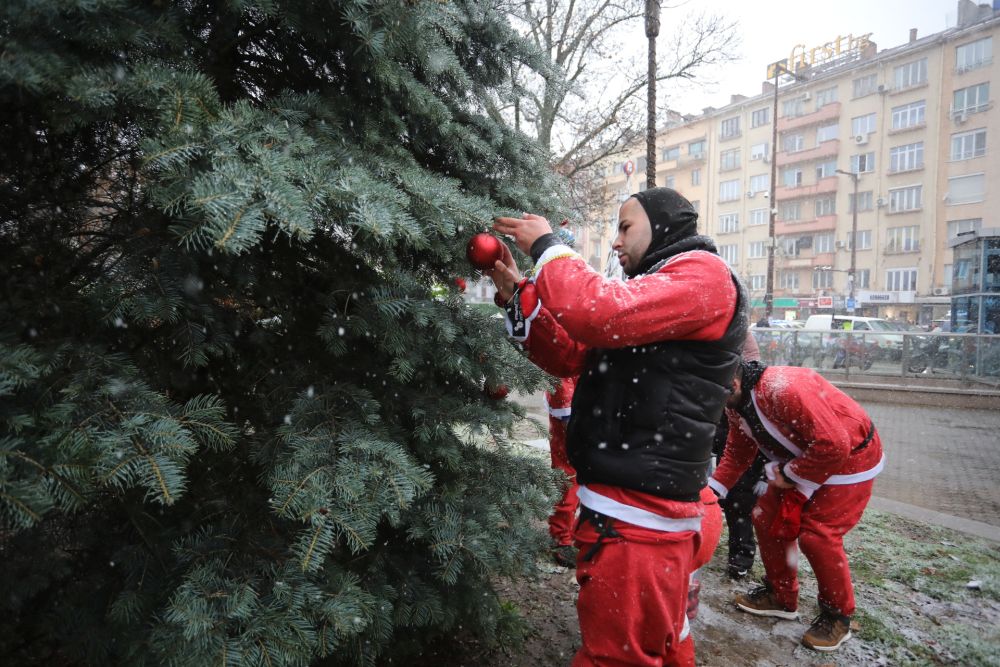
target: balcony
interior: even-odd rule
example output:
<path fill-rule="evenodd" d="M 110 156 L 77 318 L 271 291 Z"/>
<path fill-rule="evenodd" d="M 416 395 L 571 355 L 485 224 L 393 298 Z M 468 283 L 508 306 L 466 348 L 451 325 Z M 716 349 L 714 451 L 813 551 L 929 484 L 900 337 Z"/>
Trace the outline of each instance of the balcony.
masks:
<path fill-rule="evenodd" d="M 791 222 L 783 221 L 776 221 L 775 230 L 775 235 L 806 233 L 825 231 L 832 231 L 836 229 L 837 215 L 830 215 L 820 216 L 812 220 Z"/>
<path fill-rule="evenodd" d="M 706 152 L 690 154 L 681 155 L 677 161 L 677 167 L 680 168 L 692 165 L 704 163 L 706 160 Z"/>
<path fill-rule="evenodd" d="M 778 119 L 777 129 L 779 133 L 792 130 L 819 124 L 839 118 L 841 110 L 841 102 L 833 102 L 825 105 L 817 111 L 799 116 L 793 117 L 783 117 Z"/>
<path fill-rule="evenodd" d="M 820 194 L 836 193 L 838 188 L 838 178 L 835 176 L 820 179 L 816 184 L 798 186 L 794 187 L 784 186 L 776 188 L 775 197 L 776 201 L 788 200 L 800 198 L 813 197 Z"/>
<path fill-rule="evenodd" d="M 782 151 L 776 156 L 777 164 L 780 167 L 792 164 L 816 160 L 831 157 L 836 157 L 839 152 L 839 139 L 833 139 L 825 141 L 815 148 L 793 152 Z"/>
<path fill-rule="evenodd" d="M 812 267 L 831 266 L 834 264 L 834 252 L 824 252 L 822 253 L 817 253 L 812 257 L 811 261 Z"/>

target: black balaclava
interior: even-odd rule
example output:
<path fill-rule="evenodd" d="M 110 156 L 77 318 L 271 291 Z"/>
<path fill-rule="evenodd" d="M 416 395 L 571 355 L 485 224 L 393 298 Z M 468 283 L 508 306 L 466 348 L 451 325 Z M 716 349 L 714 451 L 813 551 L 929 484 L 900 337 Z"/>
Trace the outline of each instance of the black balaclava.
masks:
<path fill-rule="evenodd" d="M 749 406 L 751 399 L 751 390 L 755 388 L 768 366 L 760 361 L 754 360 L 741 360 L 740 368 L 738 372 L 741 373 L 741 390 L 742 394 L 739 409 L 744 409 Z"/>
<path fill-rule="evenodd" d="M 636 271 L 630 277 L 643 274 L 667 258 L 681 252 L 698 249 L 717 252 L 713 242 L 707 237 L 697 235 L 697 227 L 698 213 L 687 199 L 675 190 L 665 187 L 654 187 L 632 195 L 644 209 L 650 221 L 652 233 L 651 242 Z"/>

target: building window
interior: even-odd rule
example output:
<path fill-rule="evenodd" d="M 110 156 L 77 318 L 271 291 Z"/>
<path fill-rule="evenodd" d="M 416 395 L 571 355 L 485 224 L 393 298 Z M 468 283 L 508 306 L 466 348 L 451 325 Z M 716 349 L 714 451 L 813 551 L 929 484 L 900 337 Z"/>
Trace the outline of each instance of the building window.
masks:
<path fill-rule="evenodd" d="M 719 201 L 722 202 L 738 200 L 740 197 L 740 180 L 729 180 L 720 182 L 720 192 Z"/>
<path fill-rule="evenodd" d="M 672 189 L 675 189 L 675 175 L 668 175 L 665 179 L 665 187 Z"/>
<path fill-rule="evenodd" d="M 953 104 L 952 115 L 964 113 L 968 114 L 986 110 L 989 102 L 989 82 L 956 90 L 953 97 Z"/>
<path fill-rule="evenodd" d="M 916 291 L 917 268 L 908 268 L 906 269 L 896 269 L 886 271 L 886 290 L 891 291 Z"/>
<path fill-rule="evenodd" d="M 779 278 L 779 285 L 782 289 L 795 290 L 799 289 L 799 273 L 792 271 L 781 271 Z"/>
<path fill-rule="evenodd" d="M 754 274 L 750 276 L 749 288 L 754 291 L 758 291 L 766 289 L 766 276 L 763 274 Z"/>
<path fill-rule="evenodd" d="M 751 145 L 750 151 L 751 149 L 750 159 L 753 160 L 767 159 L 769 156 L 769 144 L 766 142 Z"/>
<path fill-rule="evenodd" d="M 771 109 L 769 107 L 765 107 L 752 112 L 751 117 L 751 127 L 754 128 L 769 124 L 770 122 L 770 113 Z"/>
<path fill-rule="evenodd" d="M 894 147 L 890 149 L 890 173 L 900 172 L 914 170 L 923 168 L 924 148 L 923 141 L 910 144 Z"/>
<path fill-rule="evenodd" d="M 647 158 L 644 156 L 636 158 L 636 169 L 637 173 L 642 173 L 646 172 L 647 168 Z"/>
<path fill-rule="evenodd" d="M 754 226 L 765 225 L 769 223 L 769 209 L 765 208 L 759 208 L 749 210 L 749 225 Z"/>
<path fill-rule="evenodd" d="M 967 219 L 948 221 L 948 226 L 947 230 L 948 240 L 952 240 L 956 238 L 961 234 L 973 232 L 978 232 L 982 227 L 982 218 L 975 218 L 973 219 Z"/>
<path fill-rule="evenodd" d="M 888 229 L 886 251 L 888 253 L 895 253 L 918 252 L 920 248 L 919 237 L 919 226 L 914 225 L 910 226 L 898 227 Z"/>
<path fill-rule="evenodd" d="M 783 185 L 787 187 L 797 187 L 802 185 L 803 181 L 803 173 L 801 169 L 797 167 L 787 167 L 782 169 L 781 177 Z"/>
<path fill-rule="evenodd" d="M 813 242 L 813 249 L 815 254 L 826 253 L 832 253 L 834 250 L 834 242 L 835 244 L 834 234 L 832 233 L 827 233 L 815 234 Z"/>
<path fill-rule="evenodd" d="M 986 148 L 986 128 L 973 131 L 953 134 L 951 140 L 951 152 L 950 159 L 954 161 L 959 160 L 964 160 L 984 156 Z"/>
<path fill-rule="evenodd" d="M 942 274 L 942 286 L 950 287 L 952 280 L 952 274 L 953 264 L 944 264 Z"/>
<path fill-rule="evenodd" d="M 783 135 L 781 140 L 782 144 L 782 150 L 791 153 L 803 150 L 805 146 L 804 135 L 800 134 L 789 134 L 787 135 Z"/>
<path fill-rule="evenodd" d="M 740 127 L 739 123 L 740 119 L 739 117 L 734 117 L 722 121 L 720 125 L 720 139 L 727 139 L 740 136 Z"/>
<path fill-rule="evenodd" d="M 870 152 L 851 156 L 851 172 L 858 174 L 862 173 L 873 172 L 875 168 L 875 152 Z"/>
<path fill-rule="evenodd" d="M 985 195 L 985 179 L 983 173 L 965 176 L 949 178 L 949 187 L 947 195 L 947 203 L 951 205 L 978 202 L 983 200 Z"/>
<path fill-rule="evenodd" d="M 700 200 L 692 200 L 691 203 L 692 207 L 696 213 L 700 212 Z"/>
<path fill-rule="evenodd" d="M 748 258 L 755 259 L 765 258 L 767 254 L 767 247 L 765 241 L 755 241 L 748 244 Z"/>
<path fill-rule="evenodd" d="M 852 118 L 852 134 L 854 137 L 867 135 L 875 131 L 877 126 L 875 112 L 861 116 Z"/>
<path fill-rule="evenodd" d="M 922 203 L 922 185 L 908 187 L 889 190 L 889 196 L 890 212 L 898 212 L 920 210 Z"/>
<path fill-rule="evenodd" d="M 817 131 L 817 144 L 837 138 L 838 134 L 838 124 L 836 123 L 831 124 L 819 127 Z"/>
<path fill-rule="evenodd" d="M 797 221 L 801 219 L 801 202 L 797 201 L 792 201 L 788 202 L 782 202 L 780 206 L 780 216 L 782 221 L 789 222 Z"/>
<path fill-rule="evenodd" d="M 822 216 L 826 216 L 835 214 L 835 199 L 832 195 L 828 197 L 823 197 L 815 199 L 815 213 L 817 217 Z"/>
<path fill-rule="evenodd" d="M 857 233 L 858 246 L 857 247 L 858 250 L 869 250 L 872 246 L 872 234 L 871 230 L 859 230 Z M 850 232 L 847 233 L 847 245 L 849 250 L 853 247 L 854 239 L 854 235 Z"/>
<path fill-rule="evenodd" d="M 694 169 L 691 173 L 691 186 L 699 186 L 701 182 L 701 169 Z"/>
<path fill-rule="evenodd" d="M 925 125 L 926 102 L 923 100 L 892 108 L 891 115 L 891 129 L 897 130 Z"/>
<path fill-rule="evenodd" d="M 811 237 L 784 237 L 781 241 L 783 252 L 786 256 L 793 257 L 799 257 L 801 247 L 808 247 L 811 243 Z M 803 243 L 803 239 L 808 239 L 808 243 Z"/>
<path fill-rule="evenodd" d="M 724 245 L 719 246 L 719 256 L 723 259 L 731 266 L 736 266 L 738 259 L 738 245 L 734 244 Z"/>
<path fill-rule="evenodd" d="M 857 211 L 868 211 L 873 209 L 873 191 L 857 192 Z M 853 213 L 855 209 L 855 196 L 852 192 L 849 196 L 849 205 L 848 212 Z"/>
<path fill-rule="evenodd" d="M 720 155 L 720 163 L 721 161 L 720 171 L 727 171 L 737 169 L 740 167 L 740 149 L 732 149 L 730 150 L 722 151 Z"/>
<path fill-rule="evenodd" d="M 828 161 L 822 162 L 816 165 L 816 176 L 817 180 L 824 178 L 835 176 L 837 166 L 835 160 L 830 160 Z"/>
<path fill-rule="evenodd" d="M 905 64 L 894 68 L 894 86 L 897 90 L 925 84 L 927 81 L 927 57 L 922 59 Z"/>
<path fill-rule="evenodd" d="M 783 117 L 797 117 L 805 114 L 805 100 L 800 97 L 793 99 L 782 101 L 782 113 Z"/>
<path fill-rule="evenodd" d="M 956 72 L 959 73 L 978 68 L 988 64 L 992 63 L 992 37 L 987 37 L 971 43 L 956 47 Z"/>
<path fill-rule="evenodd" d="M 870 269 L 857 269 L 855 273 L 855 287 L 861 289 L 870 289 Z"/>
<path fill-rule="evenodd" d="M 722 234 L 738 232 L 739 226 L 739 217 L 738 213 L 732 213 L 728 214 L 719 215 L 719 224 L 718 233 Z"/>
<path fill-rule="evenodd" d="M 698 140 L 700 141 L 690 142 L 688 146 L 689 155 L 699 157 L 703 156 L 706 150 L 706 140 Z"/>
<path fill-rule="evenodd" d="M 663 149 L 662 156 L 663 161 L 674 161 L 678 159 L 680 154 L 680 147 L 678 146 L 666 147 L 668 148 Z"/>
<path fill-rule="evenodd" d="M 762 174 L 751 176 L 749 182 L 749 191 L 753 193 L 764 192 L 768 191 L 770 188 L 770 178 L 769 174 Z"/>
<path fill-rule="evenodd" d="M 877 74 L 871 74 L 852 80 L 853 97 L 856 98 L 863 97 L 874 93 L 877 89 Z"/>
<path fill-rule="evenodd" d="M 814 270 L 812 280 L 812 286 L 814 290 L 825 289 L 833 289 L 833 271 L 827 270 Z"/>
<path fill-rule="evenodd" d="M 818 110 L 827 105 L 837 101 L 837 87 L 831 87 L 826 89 L 820 90 L 815 93 L 816 109 Z"/>

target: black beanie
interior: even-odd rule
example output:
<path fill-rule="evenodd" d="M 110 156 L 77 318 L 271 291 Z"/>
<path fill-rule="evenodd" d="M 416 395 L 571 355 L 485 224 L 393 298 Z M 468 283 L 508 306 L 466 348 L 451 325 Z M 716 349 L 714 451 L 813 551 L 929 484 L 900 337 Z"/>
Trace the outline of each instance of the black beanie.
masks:
<path fill-rule="evenodd" d="M 644 209 L 650 221 L 652 234 L 651 242 L 637 269 L 636 274 L 641 274 L 662 260 L 674 253 L 667 249 L 678 242 L 697 234 L 698 213 L 687 199 L 675 190 L 665 187 L 654 187 L 632 195 Z"/>

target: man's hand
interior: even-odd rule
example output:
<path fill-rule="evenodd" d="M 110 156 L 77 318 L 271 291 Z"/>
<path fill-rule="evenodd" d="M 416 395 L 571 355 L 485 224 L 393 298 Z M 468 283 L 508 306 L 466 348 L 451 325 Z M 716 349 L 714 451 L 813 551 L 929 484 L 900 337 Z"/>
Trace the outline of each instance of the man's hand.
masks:
<path fill-rule="evenodd" d="M 493 281 L 500 296 L 504 302 L 509 301 L 522 277 L 517 267 L 509 248 L 504 243 L 503 248 L 503 259 L 496 261 L 493 269 L 485 272 Z"/>
<path fill-rule="evenodd" d="M 500 217 L 496 218 L 493 228 L 496 232 L 513 237 L 518 248 L 526 254 L 530 254 L 532 244 L 543 235 L 553 232 L 551 226 L 546 218 L 526 212 L 522 218 L 516 218 Z"/>
<path fill-rule="evenodd" d="M 774 477 L 769 483 L 781 489 L 788 489 L 795 488 L 795 484 L 789 481 L 784 475 L 779 465 L 774 470 Z"/>

